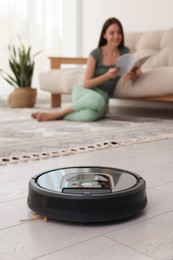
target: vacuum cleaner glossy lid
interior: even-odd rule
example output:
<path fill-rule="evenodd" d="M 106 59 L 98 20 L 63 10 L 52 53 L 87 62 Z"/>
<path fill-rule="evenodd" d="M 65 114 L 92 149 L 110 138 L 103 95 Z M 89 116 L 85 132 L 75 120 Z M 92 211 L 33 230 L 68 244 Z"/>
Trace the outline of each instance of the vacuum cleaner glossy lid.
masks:
<path fill-rule="evenodd" d="M 134 173 L 121 169 L 106 167 L 98 167 L 93 166 L 89 167 L 70 167 L 57 169 L 36 175 L 30 180 L 28 196 L 28 206 L 33 210 L 50 218 L 67 221 L 84 222 L 97 222 L 115 220 L 135 215 L 145 207 L 147 203 L 146 190 L 146 185 L 144 179 L 140 176 Z"/>

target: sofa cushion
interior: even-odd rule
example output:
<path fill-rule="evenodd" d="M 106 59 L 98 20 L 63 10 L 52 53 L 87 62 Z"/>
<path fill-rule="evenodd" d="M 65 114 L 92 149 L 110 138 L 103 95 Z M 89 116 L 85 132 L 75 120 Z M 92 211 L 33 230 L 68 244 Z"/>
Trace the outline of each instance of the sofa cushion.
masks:
<path fill-rule="evenodd" d="M 156 69 L 146 71 L 144 74 L 137 79 L 133 81 L 130 81 L 126 82 L 122 79 L 119 80 L 114 92 L 113 97 L 116 98 L 139 98 L 151 96 L 160 96 L 169 94 L 173 94 L 173 67 L 162 67 L 158 68 L 154 68 Z"/>
<path fill-rule="evenodd" d="M 173 28 L 166 30 L 151 31 L 141 32 L 129 32 L 125 33 L 125 39 L 126 45 L 130 47 L 131 50 L 137 58 L 140 58 L 146 56 L 151 55 L 150 60 L 149 58 L 145 64 L 141 67 L 144 68 L 156 68 L 166 66 L 173 66 Z"/>
<path fill-rule="evenodd" d="M 126 46 L 128 46 L 129 47 L 131 52 L 134 53 L 137 51 L 137 46 L 140 39 L 142 35 L 142 33 L 140 32 L 125 32 L 125 42 Z"/>
<path fill-rule="evenodd" d="M 168 30 L 165 30 L 161 39 L 160 46 L 161 49 L 168 47 L 173 47 L 173 28 L 172 28 Z"/>
<path fill-rule="evenodd" d="M 154 68 L 167 66 L 170 67 L 168 66 L 173 66 L 173 47 L 167 47 L 161 50 L 161 51 L 154 54 L 144 63 L 143 68 Z"/>
<path fill-rule="evenodd" d="M 164 33 L 164 31 L 148 31 L 150 32 L 146 32 L 142 33 L 141 37 L 138 42 L 137 47 L 137 51 L 144 49 L 149 49 L 158 50 L 158 52 L 161 48 L 160 47 L 161 40 Z"/>
<path fill-rule="evenodd" d="M 43 72 L 39 75 L 40 85 L 42 90 L 48 91 L 52 93 L 70 94 L 71 93 L 73 88 L 75 85 L 79 85 L 83 80 L 84 72 L 84 68 L 80 67 L 81 68 L 70 68 L 56 69 L 52 69 L 48 71 Z"/>

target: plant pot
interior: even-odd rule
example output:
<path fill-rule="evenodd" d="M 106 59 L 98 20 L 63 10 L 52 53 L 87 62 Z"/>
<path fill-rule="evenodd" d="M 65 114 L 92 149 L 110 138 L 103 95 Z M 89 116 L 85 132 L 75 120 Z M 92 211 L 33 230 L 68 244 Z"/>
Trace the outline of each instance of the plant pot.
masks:
<path fill-rule="evenodd" d="M 37 90 L 30 87 L 25 87 L 23 88 L 18 88 L 13 91 L 9 96 L 8 101 L 10 107 L 15 108 L 29 108 L 34 107 L 34 106 L 36 102 Z"/>

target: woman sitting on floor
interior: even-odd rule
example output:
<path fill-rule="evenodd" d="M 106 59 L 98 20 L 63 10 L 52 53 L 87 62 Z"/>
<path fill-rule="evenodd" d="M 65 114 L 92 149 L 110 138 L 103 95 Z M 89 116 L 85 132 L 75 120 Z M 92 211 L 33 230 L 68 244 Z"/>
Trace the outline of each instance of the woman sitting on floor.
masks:
<path fill-rule="evenodd" d="M 101 33 L 99 42 L 98 47 L 91 52 L 89 56 L 87 61 L 87 65 L 85 73 L 83 85 L 75 86 L 72 93 L 72 105 L 67 108 L 63 109 L 61 108 L 54 112 L 37 112 L 32 114 L 32 117 L 40 121 L 44 121 L 61 119 L 84 122 L 98 120 L 104 118 L 107 112 L 109 99 L 112 96 L 117 83 L 120 78 L 118 75 L 119 69 L 115 67 L 116 61 L 120 56 L 124 54 L 129 52 L 129 50 L 124 44 L 124 35 L 123 28 L 119 20 L 115 18 L 109 18 L 104 24 Z M 126 73 L 123 77 L 123 80 L 127 81 L 139 76 L 141 73 L 140 69 Z"/>

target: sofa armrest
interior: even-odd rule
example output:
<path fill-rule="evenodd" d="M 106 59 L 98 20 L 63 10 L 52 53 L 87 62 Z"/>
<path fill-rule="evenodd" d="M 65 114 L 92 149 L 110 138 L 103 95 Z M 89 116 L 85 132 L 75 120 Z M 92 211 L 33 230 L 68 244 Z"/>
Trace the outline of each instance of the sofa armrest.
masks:
<path fill-rule="evenodd" d="M 52 69 L 57 69 L 61 68 L 61 65 L 64 64 L 86 64 L 87 60 L 87 58 L 83 58 L 79 57 L 78 58 L 68 57 L 49 57 L 51 65 L 50 63 L 50 65 Z"/>

